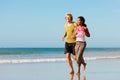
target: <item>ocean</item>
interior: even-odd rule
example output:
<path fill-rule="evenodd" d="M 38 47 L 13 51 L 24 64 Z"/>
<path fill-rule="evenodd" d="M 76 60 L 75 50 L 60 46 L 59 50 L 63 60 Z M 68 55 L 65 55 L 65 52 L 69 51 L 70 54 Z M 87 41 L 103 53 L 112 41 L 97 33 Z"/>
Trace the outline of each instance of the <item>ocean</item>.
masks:
<path fill-rule="evenodd" d="M 61 62 L 66 61 L 66 57 L 64 53 L 64 48 L 0 48 L 0 64 L 14 64 L 29 63 L 37 63 L 50 62 L 48 63 L 53 62 Z M 86 48 L 84 54 L 85 61 L 86 60 L 101 60 L 105 59 L 103 60 L 108 59 L 120 59 L 120 48 Z"/>

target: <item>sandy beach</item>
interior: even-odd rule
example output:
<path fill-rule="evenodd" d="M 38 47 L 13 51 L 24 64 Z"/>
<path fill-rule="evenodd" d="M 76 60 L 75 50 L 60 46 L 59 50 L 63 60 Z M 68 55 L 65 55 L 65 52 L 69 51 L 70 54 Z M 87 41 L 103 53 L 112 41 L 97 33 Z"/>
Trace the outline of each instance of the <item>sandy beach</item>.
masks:
<path fill-rule="evenodd" d="M 67 62 L 56 62 L 46 63 L 48 62 L 44 63 L 31 63 L 15 64 L 0 64 L 0 80 L 120 80 L 120 60 L 114 59 L 116 60 L 96 60 L 86 61 L 87 63 L 87 67 L 86 71 L 82 71 L 81 69 L 81 75 L 79 76 L 75 75 L 77 74 L 71 75 L 69 75 L 69 68 L 67 64 Z M 73 63 L 75 71 L 77 71 L 76 67 L 76 63 L 75 62 Z"/>

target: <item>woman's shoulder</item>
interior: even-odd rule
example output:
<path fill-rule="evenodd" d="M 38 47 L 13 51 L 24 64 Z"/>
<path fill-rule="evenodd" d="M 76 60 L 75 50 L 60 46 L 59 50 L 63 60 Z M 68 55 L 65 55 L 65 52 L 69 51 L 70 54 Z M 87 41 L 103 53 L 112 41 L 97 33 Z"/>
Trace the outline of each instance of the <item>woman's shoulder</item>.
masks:
<path fill-rule="evenodd" d="M 86 30 L 88 29 L 87 26 L 83 26 L 83 29 Z"/>

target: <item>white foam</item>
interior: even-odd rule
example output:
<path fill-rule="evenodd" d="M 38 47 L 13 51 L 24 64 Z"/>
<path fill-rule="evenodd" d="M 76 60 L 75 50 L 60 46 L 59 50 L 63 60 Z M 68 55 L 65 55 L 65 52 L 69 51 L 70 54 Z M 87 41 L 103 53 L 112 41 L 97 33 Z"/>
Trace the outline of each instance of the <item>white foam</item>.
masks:
<path fill-rule="evenodd" d="M 62 62 L 66 61 L 66 58 L 44 58 L 42 59 L 2 59 L 0 60 L 0 64 L 9 64 L 22 63 L 35 63 L 48 62 Z M 85 60 L 97 60 L 110 59 L 120 59 L 120 56 L 96 56 L 94 57 L 85 57 Z"/>
<path fill-rule="evenodd" d="M 1 64 L 14 63 L 12 64 L 17 63 L 29 63 L 42 62 L 55 62 L 66 61 L 66 58 L 50 58 L 52 59 L 48 58 L 44 58 L 46 59 L 11 59 L 13 60 L 10 59 L 6 60 L 8 59 L 4 60 L 0 60 L 0 64 Z"/>
<path fill-rule="evenodd" d="M 96 56 L 94 57 L 85 57 L 85 60 L 97 60 L 110 59 L 120 59 L 120 56 Z"/>

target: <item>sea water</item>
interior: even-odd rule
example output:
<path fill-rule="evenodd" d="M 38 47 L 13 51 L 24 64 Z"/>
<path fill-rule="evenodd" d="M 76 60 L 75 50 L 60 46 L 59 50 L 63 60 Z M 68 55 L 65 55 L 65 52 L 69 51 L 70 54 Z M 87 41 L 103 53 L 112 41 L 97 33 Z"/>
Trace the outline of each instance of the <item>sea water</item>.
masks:
<path fill-rule="evenodd" d="M 0 64 L 6 64 L 21 63 L 33 63 L 40 62 L 38 63 L 45 62 L 57 62 L 66 61 L 66 60 L 65 56 L 66 57 L 64 53 L 64 48 L 0 48 Z M 120 59 L 120 48 L 86 48 L 84 54 L 85 61 L 86 60 L 96 60 L 111 59 Z"/>

